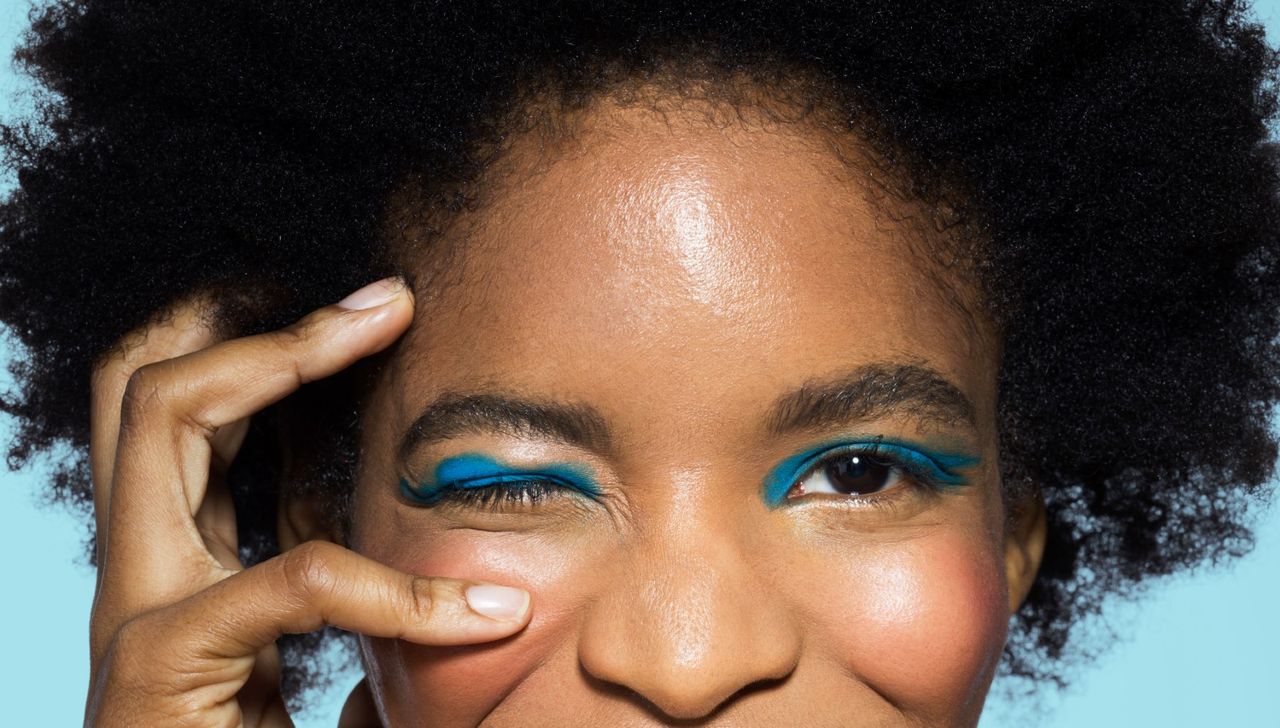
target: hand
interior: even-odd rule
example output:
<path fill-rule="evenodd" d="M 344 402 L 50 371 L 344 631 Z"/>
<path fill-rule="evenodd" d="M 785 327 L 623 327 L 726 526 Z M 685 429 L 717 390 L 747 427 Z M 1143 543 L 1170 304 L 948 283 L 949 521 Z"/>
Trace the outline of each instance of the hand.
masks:
<path fill-rule="evenodd" d="M 167 322 L 136 333 L 96 368 L 93 383 L 91 453 L 99 571 L 90 629 L 91 677 L 86 726 L 292 726 L 278 689 L 279 664 L 274 642 L 281 634 L 312 631 L 326 624 L 373 636 L 403 639 L 428 645 L 456 645 L 491 641 L 521 630 L 529 618 L 529 598 L 522 590 L 405 574 L 328 542 L 308 542 L 247 570 L 238 560 L 234 513 L 229 492 L 220 477 L 242 443 L 249 416 L 304 384 L 335 373 L 394 342 L 412 320 L 413 296 L 397 278 L 372 285 L 279 331 L 217 343 L 200 322 L 195 304 L 179 307 Z M 343 724 L 378 725 L 366 690 L 358 688 L 343 715 Z"/>

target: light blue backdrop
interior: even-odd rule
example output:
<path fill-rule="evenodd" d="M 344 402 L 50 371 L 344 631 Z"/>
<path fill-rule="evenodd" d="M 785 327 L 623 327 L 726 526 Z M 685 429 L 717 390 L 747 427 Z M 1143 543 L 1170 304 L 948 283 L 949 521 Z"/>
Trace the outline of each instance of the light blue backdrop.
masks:
<path fill-rule="evenodd" d="M 1066 694 L 1046 696 L 1035 715 L 1002 699 L 998 681 L 982 728 L 1041 725 L 1047 728 L 1158 726 L 1280 726 L 1280 611 L 1280 508 L 1273 508 L 1262 521 L 1256 552 L 1226 569 L 1158 584 L 1139 605 L 1117 604 L 1107 608 L 1108 619 L 1125 638 L 1077 679 Z M 34 472 L 7 474 L 0 466 L 0 562 L 2 569 L 0 621 L 10 632 L 0 640 L 0 726 L 71 726 L 80 724 L 87 677 L 87 622 L 93 587 L 93 572 L 81 562 L 82 530 L 63 511 L 39 505 L 40 476 Z M 25 21 L 27 0 L 0 0 L 0 54 L 7 58 Z M 0 113 L 7 118 L 25 105 L 21 82 L 7 62 L 0 62 Z M 344 692 L 357 678 L 353 675 L 298 723 L 303 728 L 334 725 Z M 1271 29 L 1274 43 L 1280 35 L 1280 0 L 1255 3 L 1255 12 Z M 0 444 L 7 442 L 11 423 L 0 420 Z M 12 354 L 0 344 L 0 359 Z M 0 390 L 10 384 L 0 373 Z"/>

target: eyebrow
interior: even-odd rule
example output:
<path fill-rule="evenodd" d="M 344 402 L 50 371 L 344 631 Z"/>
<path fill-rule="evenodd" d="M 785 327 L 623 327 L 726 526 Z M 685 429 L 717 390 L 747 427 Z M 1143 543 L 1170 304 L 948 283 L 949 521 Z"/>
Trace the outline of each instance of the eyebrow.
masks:
<path fill-rule="evenodd" d="M 610 452 L 612 437 L 606 420 L 595 408 L 585 404 L 534 400 L 512 395 L 488 392 L 472 393 L 446 392 L 433 401 L 412 424 L 401 441 L 399 453 L 402 460 L 419 448 L 466 433 L 497 433 L 515 436 L 540 436 L 601 453 Z"/>
<path fill-rule="evenodd" d="M 959 422 L 974 424 L 974 409 L 969 399 L 953 384 L 935 370 L 915 363 L 879 363 L 864 365 L 842 375 L 827 380 L 811 380 L 777 398 L 765 417 L 766 429 L 771 436 L 830 428 L 893 413 L 953 425 Z M 400 444 L 399 455 L 404 460 L 416 449 L 463 434 L 495 433 L 516 436 L 546 438 L 599 453 L 610 453 L 614 440 L 606 418 L 590 404 L 528 398 L 518 395 L 495 392 L 444 392 L 428 405 L 409 427 Z"/>
<path fill-rule="evenodd" d="M 922 420 L 931 420 L 945 425 L 976 424 L 975 409 L 968 397 L 955 385 L 934 369 L 916 363 L 878 363 L 862 366 L 846 374 L 827 380 L 811 380 L 776 400 L 766 420 L 768 432 L 775 435 L 823 429 L 847 423 L 872 419 L 891 413 Z"/>

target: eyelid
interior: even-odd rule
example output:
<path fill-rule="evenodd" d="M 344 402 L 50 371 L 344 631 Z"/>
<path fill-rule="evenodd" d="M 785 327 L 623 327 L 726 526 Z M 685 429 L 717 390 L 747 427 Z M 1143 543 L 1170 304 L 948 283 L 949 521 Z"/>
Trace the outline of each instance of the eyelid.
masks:
<path fill-rule="evenodd" d="M 403 496 L 416 504 L 430 506 L 441 502 L 454 493 L 492 488 L 515 489 L 533 482 L 553 485 L 596 500 L 601 494 L 588 467 L 569 463 L 551 463 L 525 468 L 508 465 L 482 453 L 465 453 L 441 460 L 434 469 L 433 482 L 415 482 L 412 478 L 400 477 L 400 489 Z"/>
<path fill-rule="evenodd" d="M 510 483 L 547 482 L 571 489 L 580 490 L 583 489 L 568 480 L 552 475 L 537 473 L 502 473 L 444 482 L 441 486 L 452 489 L 467 490 L 488 487 L 497 484 Z"/>
<path fill-rule="evenodd" d="M 846 440 L 817 447 L 785 460 L 773 469 L 765 480 L 764 493 L 766 503 L 772 507 L 782 504 L 792 487 L 831 460 L 854 453 L 875 457 L 879 455 L 888 458 L 894 466 L 902 468 L 906 473 L 930 486 L 937 487 L 962 486 L 969 481 L 953 469 L 974 466 L 981 460 L 976 456 L 958 452 L 934 451 L 913 443 L 875 437 L 863 440 Z"/>

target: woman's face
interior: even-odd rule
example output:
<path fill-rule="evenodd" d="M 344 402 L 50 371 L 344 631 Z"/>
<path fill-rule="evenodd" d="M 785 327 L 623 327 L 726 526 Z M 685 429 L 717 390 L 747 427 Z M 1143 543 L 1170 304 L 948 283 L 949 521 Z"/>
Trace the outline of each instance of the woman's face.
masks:
<path fill-rule="evenodd" d="M 497 643 L 458 648 L 423 647 L 401 641 L 366 639 L 362 647 L 377 698 L 389 725 L 623 726 L 667 723 L 748 726 L 967 725 L 975 722 L 1005 639 L 1007 619 L 1035 573 L 1034 529 L 1005 527 L 994 418 L 999 345 L 988 326 L 963 312 L 968 288 L 932 263 L 907 207 L 876 202 L 816 132 L 725 129 L 616 108 L 589 116 L 573 147 L 537 161 L 534 143 L 512 153 L 539 171 L 508 177 L 500 195 L 467 220 L 460 254 L 432 292 L 420 291 L 415 323 L 387 362 L 365 415 L 363 463 L 354 504 L 351 547 L 404 571 L 517 585 L 532 593 L 532 621 L 522 633 Z"/>

